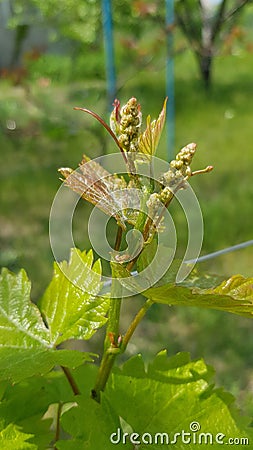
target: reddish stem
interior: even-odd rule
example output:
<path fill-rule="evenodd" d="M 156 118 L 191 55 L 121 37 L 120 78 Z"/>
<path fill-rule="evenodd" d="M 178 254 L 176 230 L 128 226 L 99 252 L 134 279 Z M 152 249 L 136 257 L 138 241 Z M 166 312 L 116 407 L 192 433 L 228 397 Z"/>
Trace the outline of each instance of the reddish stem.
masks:
<path fill-rule="evenodd" d="M 69 383 L 74 394 L 75 395 L 80 395 L 80 391 L 69 369 L 69 368 L 62 366 L 61 367 Z"/>
<path fill-rule="evenodd" d="M 119 141 L 114 133 L 106 122 L 96 113 L 88 109 L 79 107 L 74 107 L 74 110 L 79 110 L 85 112 L 89 114 L 98 120 L 104 127 L 107 130 L 114 140 L 119 148 L 123 156 L 125 162 L 127 163 L 127 159 L 124 151 L 119 142 Z"/>

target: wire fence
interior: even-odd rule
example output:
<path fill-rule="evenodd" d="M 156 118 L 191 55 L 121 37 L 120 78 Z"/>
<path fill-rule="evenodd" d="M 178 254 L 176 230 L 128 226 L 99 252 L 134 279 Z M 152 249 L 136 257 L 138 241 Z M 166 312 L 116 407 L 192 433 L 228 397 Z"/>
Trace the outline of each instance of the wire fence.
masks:
<path fill-rule="evenodd" d="M 253 240 L 249 240 L 242 243 L 237 244 L 211 253 L 204 255 L 201 256 L 195 260 L 188 260 L 184 262 L 187 264 L 203 262 L 204 262 L 208 260 L 213 259 L 222 255 L 234 252 L 235 251 L 246 248 L 253 245 Z M 103 286 L 106 287 L 110 286 L 111 282 L 111 280 L 104 282 Z M 134 276 L 138 274 L 137 270 L 130 273 L 133 277 Z"/>
<path fill-rule="evenodd" d="M 221 255 L 233 252 L 237 250 L 245 248 L 250 246 L 253 245 L 253 240 L 249 240 L 242 243 L 231 246 L 217 251 L 210 253 L 206 255 L 201 256 L 196 260 L 189 260 L 185 263 L 202 262 L 221 256 Z"/>

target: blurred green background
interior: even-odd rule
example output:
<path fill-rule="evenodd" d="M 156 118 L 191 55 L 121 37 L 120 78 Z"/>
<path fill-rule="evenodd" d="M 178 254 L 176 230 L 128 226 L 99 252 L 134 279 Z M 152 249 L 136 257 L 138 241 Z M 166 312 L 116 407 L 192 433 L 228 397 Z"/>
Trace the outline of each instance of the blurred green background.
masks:
<path fill-rule="evenodd" d="M 96 121 L 80 112 L 72 110 L 74 106 L 89 107 L 108 120 L 108 107 L 105 74 L 105 61 L 101 20 L 101 6 L 99 1 L 13 1 L 11 11 L 5 6 L 11 2 L 1 0 L 0 34 L 13 38 L 12 59 L 4 61 L 4 48 L 1 48 L 0 71 L 0 175 L 1 179 L 0 202 L 0 265 L 17 271 L 24 266 L 32 282 L 32 297 L 34 302 L 41 296 L 52 274 L 53 256 L 51 252 L 48 233 L 48 221 L 51 205 L 60 183 L 57 169 L 64 166 L 76 168 L 84 152 L 91 158 L 116 151 L 115 144 Z M 198 197 L 204 217 L 205 231 L 202 254 L 252 239 L 253 197 L 252 169 L 253 163 L 253 5 L 247 5 L 231 30 L 221 41 L 214 63 L 212 85 L 208 91 L 204 89 L 192 51 L 178 28 L 173 29 L 175 77 L 175 152 L 188 143 L 196 142 L 199 148 L 192 166 L 196 169 L 212 164 L 215 168 L 211 174 L 194 178 L 191 183 Z M 155 306 L 141 325 L 128 349 L 128 355 L 141 351 L 147 358 L 164 347 L 171 354 L 178 351 L 190 351 L 193 357 L 202 357 L 216 368 L 218 382 L 237 395 L 252 414 L 253 364 L 252 321 L 220 312 L 194 309 Z M 144 118 L 148 114 L 156 118 L 162 106 L 165 95 L 166 33 L 164 22 L 164 2 L 140 1 L 114 1 L 113 8 L 118 97 L 122 103 L 134 95 L 141 104 Z M 252 277 L 253 247 L 214 259 L 201 265 L 204 270 L 228 276 L 237 273 Z M 88 249 L 87 221 L 92 207 L 84 202 L 78 206 L 74 219 L 74 237 L 77 247 Z M 181 247 L 185 246 L 185 226 L 179 206 L 175 202 L 171 211 L 178 226 L 177 232 Z M 125 300 L 122 326 L 123 330 L 140 303 L 141 299 Z M 167 160 L 167 137 L 165 132 L 156 156 Z M 88 344 L 96 351 L 101 350 L 101 333 Z M 33 36 L 31 29 L 35 24 L 42 36 Z"/>

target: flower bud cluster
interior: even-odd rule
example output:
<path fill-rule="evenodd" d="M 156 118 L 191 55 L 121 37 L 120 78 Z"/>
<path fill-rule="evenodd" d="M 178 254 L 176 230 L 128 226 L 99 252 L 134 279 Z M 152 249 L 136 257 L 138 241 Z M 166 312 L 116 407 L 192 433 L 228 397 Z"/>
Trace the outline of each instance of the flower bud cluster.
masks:
<path fill-rule="evenodd" d="M 146 204 L 148 208 L 148 216 L 153 219 L 157 213 L 157 212 L 161 207 L 161 203 L 160 194 L 156 193 L 154 193 L 150 195 L 150 196 L 146 203 Z"/>
<path fill-rule="evenodd" d="M 170 166 L 170 167 L 180 171 L 183 176 L 189 177 L 191 176 L 191 172 L 190 165 L 192 161 L 194 155 L 196 151 L 196 145 L 195 143 L 191 143 L 186 146 L 182 148 L 176 156 L 176 159 L 171 161 Z"/>
<path fill-rule="evenodd" d="M 118 140 L 123 149 L 127 152 L 138 152 L 138 139 L 140 130 L 141 122 L 141 117 L 140 106 L 138 103 L 136 98 L 132 97 L 121 109 L 120 112 L 114 110 L 111 118 L 114 122 L 114 130 L 115 128 L 118 135 Z M 117 102 L 115 108 L 119 108 L 119 104 Z M 118 125 L 115 127 L 115 118 Z"/>
<path fill-rule="evenodd" d="M 126 229 L 125 221 L 134 226 L 138 230 L 143 230 L 143 238 L 146 243 L 162 225 L 164 212 L 179 189 L 185 189 L 188 178 L 197 174 L 209 172 L 213 169 L 212 165 L 192 173 L 190 165 L 196 150 L 196 144 L 192 143 L 181 149 L 174 159 L 170 162 L 168 171 L 162 174 L 157 184 L 149 175 L 140 176 L 138 170 L 138 163 L 150 163 L 150 174 L 152 174 L 152 158 L 155 153 L 165 123 L 166 111 L 166 98 L 161 111 L 157 119 L 152 121 L 150 114 L 147 118 L 146 130 L 142 134 L 140 130 L 142 118 L 140 105 L 135 97 L 131 97 L 122 108 L 118 99 L 114 100 L 114 108 L 110 117 L 110 128 L 98 114 L 85 108 L 74 108 L 88 113 L 97 119 L 111 135 L 122 153 L 127 167 L 128 178 L 121 177 L 116 174 L 111 174 L 98 163 L 84 155 L 79 171 L 74 171 L 69 168 L 60 168 L 59 172 L 64 176 L 64 184 L 80 195 L 86 200 L 97 206 L 105 213 L 115 218 L 119 226 L 124 230 Z M 129 198 L 129 189 L 142 192 L 141 200 L 137 195 L 136 205 L 132 203 L 132 194 Z M 147 211 L 139 210 L 139 206 L 143 207 L 146 203 Z"/>
<path fill-rule="evenodd" d="M 177 186 L 182 185 L 183 188 L 183 180 L 187 179 L 191 176 L 192 172 L 190 166 L 194 155 L 196 151 L 196 143 L 191 143 L 186 146 L 182 148 L 176 156 L 176 159 L 170 162 L 170 168 L 167 172 L 163 174 L 160 181 L 165 186 L 167 186 L 173 189 L 177 188 Z"/>
<path fill-rule="evenodd" d="M 176 190 L 184 188 L 184 184 L 186 180 L 190 177 L 192 173 L 190 168 L 190 164 L 195 153 L 196 149 L 196 144 L 192 143 L 186 146 L 180 150 L 178 154 L 176 155 L 176 159 L 171 161 L 169 170 L 161 176 L 160 181 L 163 187 L 159 193 L 153 193 L 147 202 L 148 212 L 150 217 L 153 218 L 158 214 L 159 209 L 161 209 L 161 205 L 168 205 L 172 199 Z"/>

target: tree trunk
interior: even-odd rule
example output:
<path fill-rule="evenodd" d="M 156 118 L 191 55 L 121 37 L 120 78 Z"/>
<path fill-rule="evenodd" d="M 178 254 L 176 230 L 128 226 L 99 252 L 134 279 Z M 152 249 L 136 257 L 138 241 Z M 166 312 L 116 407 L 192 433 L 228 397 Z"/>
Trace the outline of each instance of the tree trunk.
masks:
<path fill-rule="evenodd" d="M 201 76 L 203 80 L 205 89 L 208 90 L 210 89 L 212 78 L 212 64 L 213 56 L 210 52 L 210 54 L 203 54 L 199 56 L 199 65 Z"/>
<path fill-rule="evenodd" d="M 210 52 L 203 48 L 199 51 L 195 51 L 195 55 L 197 62 L 197 63 L 199 70 L 199 74 L 202 81 L 205 89 L 206 91 L 210 90 L 212 81 L 212 69 L 213 57 L 214 57 L 211 51 Z"/>
<path fill-rule="evenodd" d="M 17 25 L 15 32 L 15 38 L 14 47 L 10 64 L 10 68 L 15 68 L 21 65 L 21 60 L 22 48 L 23 44 L 29 33 L 30 27 L 29 25 L 25 24 L 20 24 L 22 25 Z"/>

